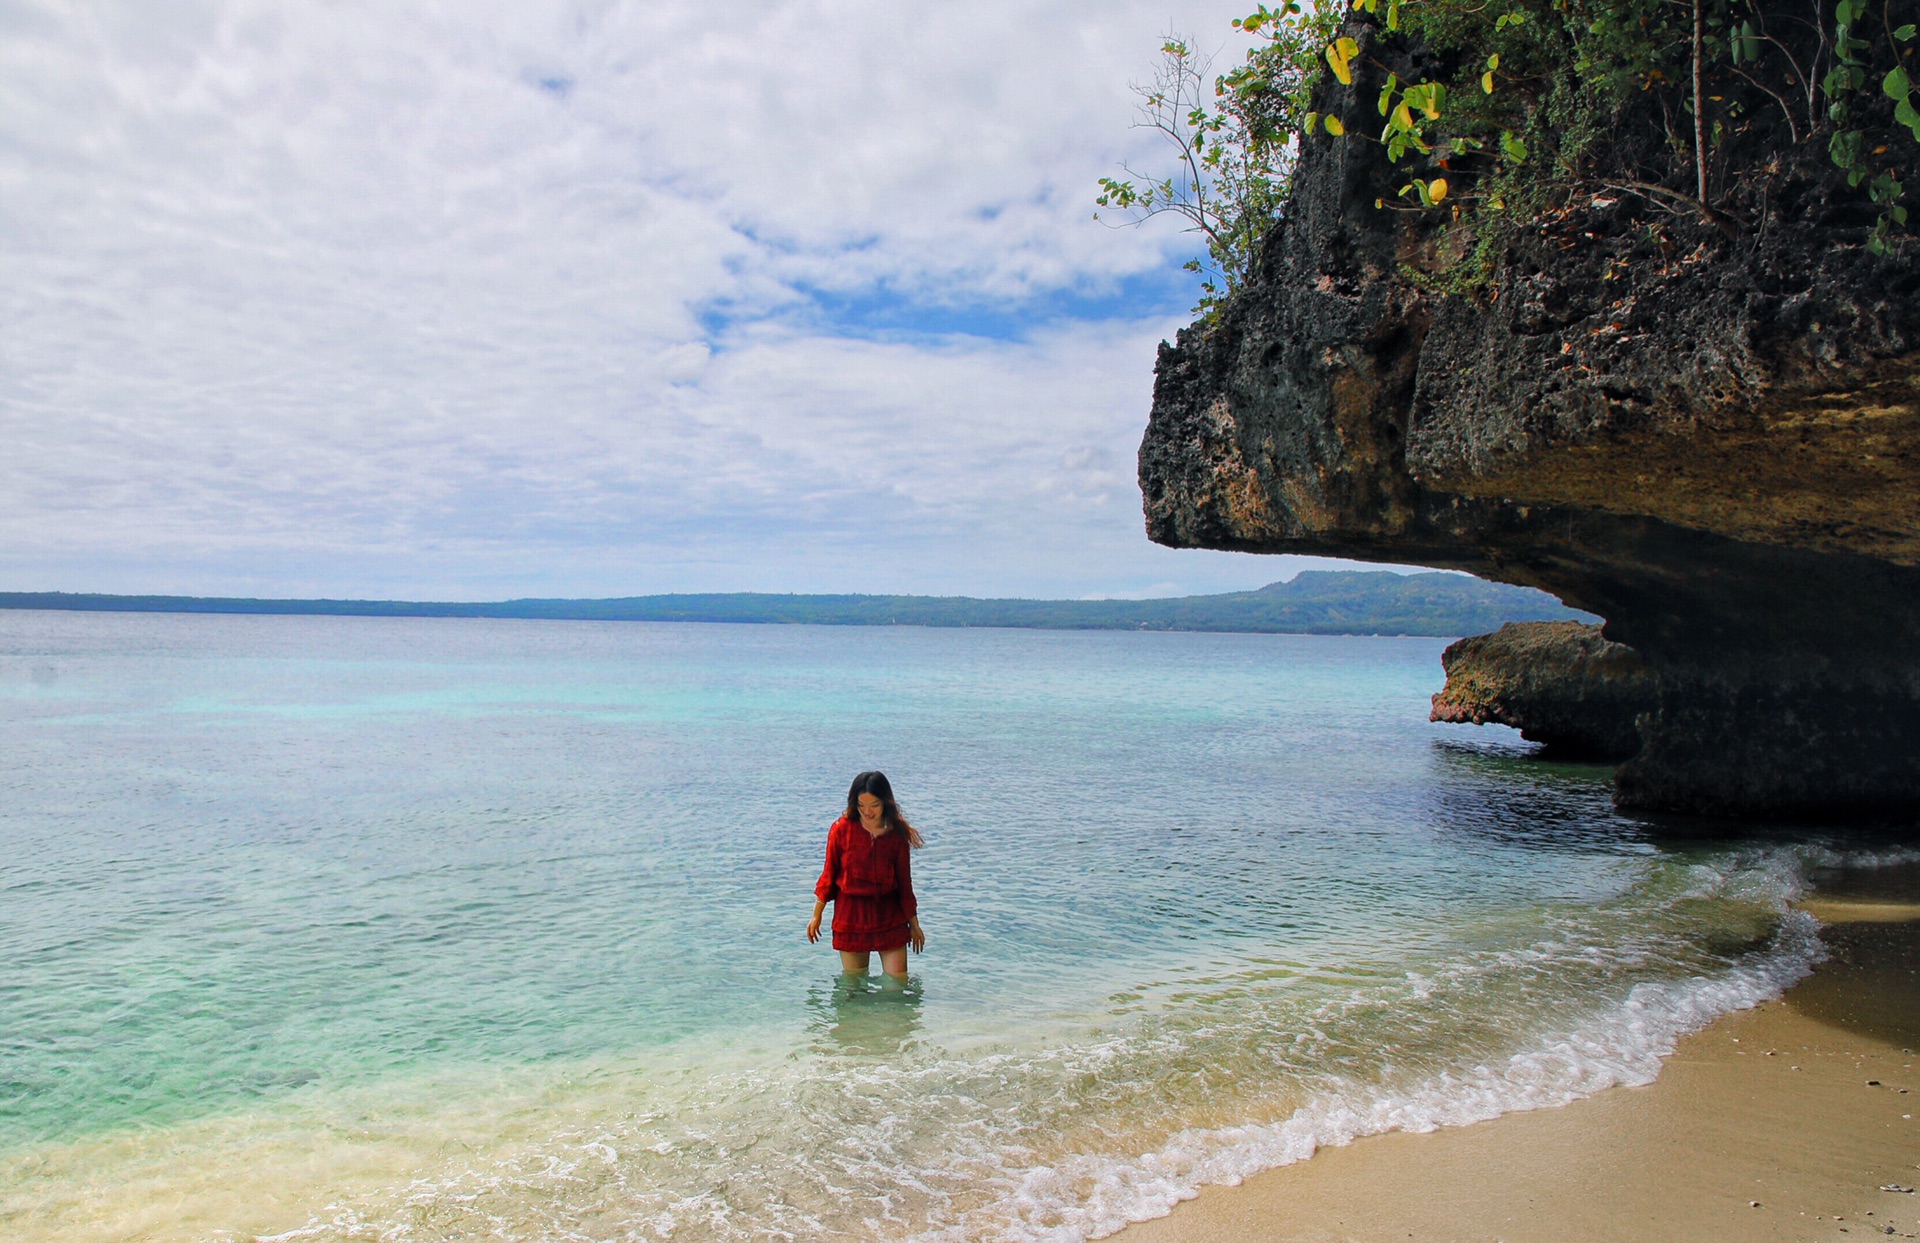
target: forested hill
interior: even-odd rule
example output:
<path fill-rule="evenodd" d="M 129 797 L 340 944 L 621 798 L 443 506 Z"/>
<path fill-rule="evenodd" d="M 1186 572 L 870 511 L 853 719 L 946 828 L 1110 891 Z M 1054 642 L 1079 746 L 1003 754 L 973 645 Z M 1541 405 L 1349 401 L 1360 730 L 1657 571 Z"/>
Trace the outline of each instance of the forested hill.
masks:
<path fill-rule="evenodd" d="M 1235 632 L 1455 636 L 1491 631 L 1507 621 L 1585 618 L 1543 593 L 1455 574 L 1309 571 L 1251 592 L 1141 600 L 1045 600 L 876 595 L 680 594 L 591 600 L 527 599 L 490 603 L 455 603 L 341 600 L 285 600 L 52 593 L 0 593 L 0 608 L 132 612 L 493 618 L 1069 629 L 1133 629 Z"/>

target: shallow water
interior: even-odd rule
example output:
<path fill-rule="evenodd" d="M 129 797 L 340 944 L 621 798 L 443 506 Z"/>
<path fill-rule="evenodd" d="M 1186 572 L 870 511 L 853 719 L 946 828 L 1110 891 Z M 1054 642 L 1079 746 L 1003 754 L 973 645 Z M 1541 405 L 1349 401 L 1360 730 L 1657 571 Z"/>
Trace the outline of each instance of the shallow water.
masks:
<path fill-rule="evenodd" d="M 1812 852 L 1796 847 L 1662 846 L 1609 807 L 1605 769 L 1537 763 L 1510 732 L 1426 724 L 1442 641 L 1337 637 L 16 613 L 0 623 L 0 1226 L 8 1238 L 1091 1238 L 1216 1182 L 1372 1131 L 1464 1121 L 1650 1079 L 1677 1034 L 1784 989 L 1818 953 L 1811 920 L 1786 910 Z M 929 945 L 905 990 L 839 979 L 834 954 L 802 936 L 826 828 L 854 771 L 884 768 L 929 842 L 914 863 Z"/>

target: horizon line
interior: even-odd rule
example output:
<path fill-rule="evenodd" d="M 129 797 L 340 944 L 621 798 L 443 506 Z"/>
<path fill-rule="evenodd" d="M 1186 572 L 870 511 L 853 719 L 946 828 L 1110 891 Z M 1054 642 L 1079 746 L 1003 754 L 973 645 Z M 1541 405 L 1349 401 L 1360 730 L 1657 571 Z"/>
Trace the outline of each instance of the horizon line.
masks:
<path fill-rule="evenodd" d="M 345 596 L 282 596 L 204 595 L 176 592 L 112 592 L 63 590 L 0 590 L 0 608 L 20 608 L 22 599 L 77 599 L 111 601 L 150 601 L 288 605 L 362 605 L 471 608 L 539 604 L 609 604 L 650 600 L 755 597 L 785 599 L 855 599 L 1087 604 L 1094 603 L 1149 603 L 1250 594 L 1276 586 L 1292 584 L 1304 576 L 1355 577 L 1411 579 L 1430 576 L 1465 577 L 1497 586 L 1513 586 L 1459 571 L 1423 568 L 1408 572 L 1389 570 L 1299 570 L 1290 576 L 1242 590 L 1159 596 L 994 596 L 892 592 L 714 590 L 662 592 L 612 596 L 519 596 L 489 599 L 443 600 Z"/>

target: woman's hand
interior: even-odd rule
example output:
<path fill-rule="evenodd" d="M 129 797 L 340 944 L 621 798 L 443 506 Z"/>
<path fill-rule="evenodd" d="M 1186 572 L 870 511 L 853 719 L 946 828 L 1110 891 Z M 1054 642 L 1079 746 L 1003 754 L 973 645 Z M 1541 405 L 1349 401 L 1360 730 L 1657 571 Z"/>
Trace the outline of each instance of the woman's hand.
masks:
<path fill-rule="evenodd" d="M 910 922 L 909 941 L 911 947 L 915 953 L 924 952 L 926 937 L 916 918 Z"/>
<path fill-rule="evenodd" d="M 806 931 L 808 943 L 815 943 L 819 939 L 822 921 L 822 916 L 820 912 L 816 911 L 809 920 Z"/>

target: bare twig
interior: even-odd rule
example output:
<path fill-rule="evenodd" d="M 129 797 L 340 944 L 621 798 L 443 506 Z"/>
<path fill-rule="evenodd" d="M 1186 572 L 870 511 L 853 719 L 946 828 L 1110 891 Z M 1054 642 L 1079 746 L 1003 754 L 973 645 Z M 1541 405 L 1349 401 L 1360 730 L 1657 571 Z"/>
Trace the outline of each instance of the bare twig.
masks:
<path fill-rule="evenodd" d="M 1810 134 L 1819 128 L 1819 63 L 1827 45 L 1826 32 L 1821 20 L 1819 0 L 1813 0 L 1813 20 L 1775 13 L 1780 20 L 1802 27 L 1813 35 L 1815 44 L 1807 64 L 1801 65 L 1792 47 L 1769 29 L 1767 13 L 1756 0 L 1748 0 L 1747 8 L 1757 32 L 1758 41 L 1772 45 L 1781 56 L 1799 93 L 1804 97 L 1805 131 Z M 1756 78 L 1736 67 L 1735 71 L 1781 103 L 1782 97 Z M 1794 142 L 1799 141 L 1796 119 L 1789 113 L 1790 126 L 1795 132 Z"/>
<path fill-rule="evenodd" d="M 1792 109 L 1785 98 L 1753 76 L 1737 66 L 1731 66 L 1732 72 L 1743 78 L 1774 100 L 1780 107 L 1789 125 L 1792 141 L 1797 145 L 1800 140 L 1799 129 Z"/>
<path fill-rule="evenodd" d="M 1819 55 L 1824 43 L 1823 34 L 1821 44 L 1817 45 L 1810 65 L 1803 69 L 1786 43 L 1766 31 L 1762 15 L 1761 37 L 1763 42 L 1770 43 L 1778 48 L 1797 81 L 1806 101 L 1806 115 L 1809 132 L 1818 127 L 1818 89 L 1816 79 Z"/>
<path fill-rule="evenodd" d="M 1664 199 L 1687 207 L 1704 221 L 1713 225 L 1731 238 L 1738 238 L 1742 230 L 1738 222 L 1718 211 L 1700 199 L 1658 184 L 1631 180 L 1600 182 L 1603 187 L 1659 199 Z"/>

